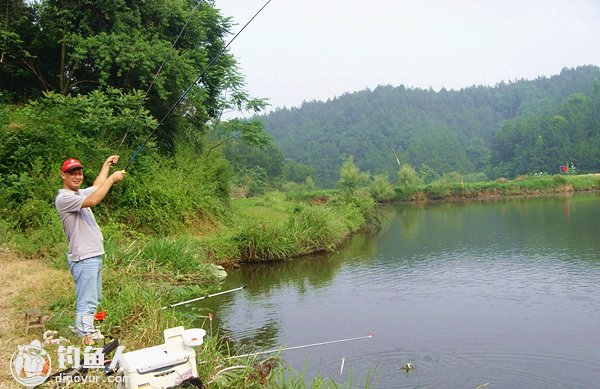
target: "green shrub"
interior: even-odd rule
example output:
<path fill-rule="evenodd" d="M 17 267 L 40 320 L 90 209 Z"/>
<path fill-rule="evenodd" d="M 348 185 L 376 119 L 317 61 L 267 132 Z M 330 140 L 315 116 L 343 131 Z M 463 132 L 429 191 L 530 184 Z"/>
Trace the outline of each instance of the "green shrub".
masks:
<path fill-rule="evenodd" d="M 343 195 L 350 196 L 358 189 L 367 185 L 369 181 L 369 177 L 367 173 L 360 172 L 359 168 L 355 165 L 353 161 L 353 157 L 350 155 L 346 161 L 340 168 L 340 178 L 338 182 L 338 186 L 342 191 Z"/>
<path fill-rule="evenodd" d="M 296 250 L 298 254 L 304 254 L 322 250 L 332 249 L 338 245 L 347 234 L 348 231 L 344 225 L 331 209 L 321 206 L 307 206 L 302 208 L 291 216 L 286 225 L 287 232 L 295 242 L 296 246 Z"/>
<path fill-rule="evenodd" d="M 370 227 L 374 224 L 377 224 L 375 202 L 368 192 L 361 190 L 350 196 L 343 195 L 335 197 L 332 202 L 336 208 L 336 212 L 338 213 L 348 229 L 349 232 L 355 232 L 361 229 Z"/>
<path fill-rule="evenodd" d="M 450 196 L 452 192 L 451 184 L 439 181 L 435 181 L 427 186 L 426 190 L 428 197 L 434 200 L 438 199 L 442 199 Z"/>
<path fill-rule="evenodd" d="M 169 235 L 182 232 L 186 226 L 196 227 L 195 225 L 222 219 L 226 213 L 223 196 L 228 199 L 230 172 L 225 161 L 217 155 L 208 161 L 196 158 L 187 149 L 179 150 L 173 159 L 166 159 L 160 162 L 156 161 L 153 168 L 145 174 L 131 175 L 113 189 L 112 204 L 104 214 L 125 223 L 132 229 L 163 235 Z"/>
<path fill-rule="evenodd" d="M 480 173 L 471 173 L 464 176 L 464 182 L 467 183 L 481 182 L 488 181 L 488 178 L 486 174 L 482 172 L 478 172 Z"/>
<path fill-rule="evenodd" d="M 233 235 L 232 240 L 238 248 L 240 255 L 240 260 L 245 261 L 262 261 L 287 258 L 291 256 L 294 252 L 294 240 L 286 230 L 284 225 L 277 223 L 259 222 L 247 221 L 242 224 L 237 232 Z"/>
<path fill-rule="evenodd" d="M 415 170 L 411 165 L 407 164 L 403 164 L 398 172 L 398 181 L 397 188 L 395 189 L 397 197 L 401 200 L 407 200 L 412 198 L 415 194 L 419 192 L 423 183 L 422 179 L 418 176 Z"/>
<path fill-rule="evenodd" d="M 576 190 L 583 190 L 600 189 L 600 176 L 596 175 L 583 175 L 581 176 L 568 176 L 567 180 L 570 185 Z"/>
<path fill-rule="evenodd" d="M 555 174 L 557 175 L 553 175 L 552 178 L 553 182 L 558 185 L 563 185 L 568 183 L 566 176 L 559 174 Z"/>
<path fill-rule="evenodd" d="M 394 189 L 389 181 L 388 175 L 384 174 L 375 175 L 372 183 L 370 187 L 369 186 L 369 191 L 374 200 L 381 202 L 388 201 L 393 199 L 395 194 Z"/>

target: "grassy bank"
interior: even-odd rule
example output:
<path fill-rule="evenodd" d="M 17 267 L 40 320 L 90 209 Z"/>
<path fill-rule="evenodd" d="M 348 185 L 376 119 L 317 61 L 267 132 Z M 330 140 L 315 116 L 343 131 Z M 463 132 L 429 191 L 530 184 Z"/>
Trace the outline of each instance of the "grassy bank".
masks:
<path fill-rule="evenodd" d="M 109 312 L 101 327 L 103 332 L 119 338 L 129 351 L 162 343 L 163 329 L 181 325 L 187 328 L 200 323 L 210 334 L 197 359 L 206 362 L 199 366 L 201 376 L 206 380 L 212 380 L 218 371 L 240 362 L 223 358 L 234 351 L 228 343 L 212 332 L 208 312 L 186 309 L 160 309 L 169 304 L 205 295 L 218 290 L 220 281 L 227 275 L 222 265 L 229 266 L 248 261 L 269 261 L 336 249 L 353 233 L 376 224 L 375 203 L 370 196 L 359 191 L 350 196 L 331 193 L 302 199 L 276 192 L 257 198 L 232 200 L 226 222 L 207 224 L 198 229 L 190 228 L 173 236 L 156 236 L 133 231 L 124 225 L 110 222 L 103 224 L 106 251 L 103 270 L 103 301 L 98 309 Z M 35 288 L 20 288 L 19 294 L 7 296 L 3 308 L 15 324 L 6 328 L 7 335 L 2 338 L 2 362 L 7 364 L 16 346 L 30 342 L 35 336 L 26 336 L 19 322 L 23 310 L 35 306 L 52 316 L 46 327 L 77 344 L 77 340 L 68 330 L 74 319 L 75 293 L 64 255 L 66 249 L 59 223 L 49 218 L 49 222 L 37 230 L 29 230 L 26 236 L 10 226 L 8 222 L 3 222 L 2 264 L 11 267 L 3 274 L 18 274 L 22 261 L 28 261 L 36 271 Z M 219 377 L 211 387 L 229 387 L 233 384 L 245 387 L 269 387 L 271 381 L 284 382 L 297 387 L 303 381 L 302 373 L 288 371 L 286 367 L 245 361 L 250 367 Z M 8 277 L 1 282 L 6 290 L 16 289 L 13 283 L 19 283 L 19 277 Z M 336 383 L 319 377 L 312 387 L 339 387 Z M 4 372 L 1 378 L 3 382 L 11 382 L 10 372 Z"/>
<path fill-rule="evenodd" d="M 316 201 L 314 197 L 309 197 L 305 200 L 297 200 L 277 191 L 259 198 L 233 200 L 232 206 L 235 217 L 231 223 L 218 229 L 212 234 L 199 240 L 206 258 L 213 263 L 227 264 L 251 261 L 268 261 L 300 256 L 322 251 L 330 251 L 336 248 L 353 233 L 377 224 L 375 217 L 375 204 L 371 197 L 364 193 L 358 192 L 350 200 L 339 195 L 321 196 Z"/>
<path fill-rule="evenodd" d="M 513 180 L 501 179 L 493 181 L 476 182 L 446 181 L 437 181 L 427 185 L 418 185 L 396 188 L 396 200 L 441 200 L 457 198 L 484 198 L 526 195 L 534 195 L 577 191 L 600 190 L 600 174 L 593 175 L 566 175 L 522 176 Z"/>
<path fill-rule="evenodd" d="M 186 327 L 202 325 L 210 334 L 198 355 L 200 375 L 207 381 L 215 379 L 211 387 L 273 387 L 273 383 L 293 387 L 302 387 L 302 372 L 289 372 L 285 366 L 244 361 L 249 367 L 216 378 L 217 372 L 241 362 L 224 358 L 234 352 L 231 345 L 214 332 L 207 311 L 184 309 L 160 309 L 164 306 L 217 291 L 228 267 L 251 261 L 270 261 L 336 249 L 355 232 L 377 225 L 375 200 L 365 191 L 357 190 L 351 193 L 335 190 L 286 193 L 275 192 L 256 198 L 231 200 L 228 210 L 220 212 L 223 217 L 208 219 L 203 223 L 197 219 L 181 228 L 174 235 L 162 235 L 135 230 L 110 219 L 101 221 L 105 238 L 104 296 L 100 309 L 109 312 L 102 326 L 103 332 L 117 336 L 129 351 L 162 343 L 162 332 L 166 328 L 182 325 Z M 41 213 L 38 208 L 30 228 L 23 230 L 5 220 L 0 220 L 0 230 L 3 240 L 0 244 L 0 264 L 2 268 L 3 309 L 6 319 L 3 326 L 0 362 L 7 364 L 17 345 L 28 343 L 34 337 L 25 335 L 21 324 L 23 310 L 35 305 L 52 316 L 47 327 L 76 342 L 67 327 L 73 322 L 75 295 L 64 257 L 66 247 L 58 219 L 51 211 Z M 458 198 L 481 198 L 600 189 L 600 175 L 583 176 L 542 176 L 474 183 L 441 182 L 410 188 L 396 188 L 396 200 L 440 200 Z M 310 387 L 352 387 L 318 377 Z M 0 375 L 1 382 L 11 382 L 10 372 L 6 371 Z"/>

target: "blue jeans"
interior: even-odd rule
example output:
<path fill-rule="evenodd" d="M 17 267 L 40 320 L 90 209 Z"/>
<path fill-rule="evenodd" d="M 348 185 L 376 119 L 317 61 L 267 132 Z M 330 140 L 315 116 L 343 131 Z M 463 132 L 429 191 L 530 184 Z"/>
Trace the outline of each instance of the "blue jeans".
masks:
<path fill-rule="evenodd" d="M 84 336 L 88 333 L 94 332 L 94 317 L 98 305 L 102 299 L 101 286 L 102 282 L 101 278 L 102 256 L 87 258 L 77 262 L 68 262 L 70 271 L 74 279 L 77 298 L 75 325 L 79 336 Z"/>

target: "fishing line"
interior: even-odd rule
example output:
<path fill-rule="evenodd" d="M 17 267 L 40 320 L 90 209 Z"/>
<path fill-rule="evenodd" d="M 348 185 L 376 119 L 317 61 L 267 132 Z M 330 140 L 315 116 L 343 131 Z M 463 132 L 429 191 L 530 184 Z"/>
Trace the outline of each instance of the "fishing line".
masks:
<path fill-rule="evenodd" d="M 142 108 L 144 103 L 144 100 L 148 95 L 151 89 L 163 68 L 165 64 L 170 57 L 178 41 L 192 19 L 194 14 L 193 10 L 190 14 L 190 16 L 182 28 L 174 41 L 171 46 L 167 54 L 159 67 L 145 93 L 144 92 L 144 97 L 138 106 L 133 118 L 130 122 L 124 136 L 119 145 L 118 150 L 120 150 L 128 134 L 134 123 L 137 119 Z M 202 0 L 198 0 L 195 8 L 198 8 L 202 2 Z"/>
<path fill-rule="evenodd" d="M 210 62 L 195 80 L 188 87 L 173 105 L 167 112 L 145 140 L 136 151 L 130 159 L 124 169 L 126 171 L 129 166 L 152 137 L 159 127 L 163 124 L 166 119 L 186 96 L 189 92 L 200 80 L 212 66 L 216 62 L 232 43 L 272 0 L 268 0 L 254 15 L 240 30 L 219 52 Z"/>
<path fill-rule="evenodd" d="M 265 354 L 274 353 L 285 351 L 307 348 L 326 345 L 353 341 L 366 339 L 370 339 L 373 337 L 373 333 L 369 333 L 367 336 L 363 336 L 350 338 L 341 339 L 316 343 L 297 346 L 288 347 L 284 347 L 276 349 L 245 354 L 233 356 L 224 359 L 230 359 L 243 358 Z"/>
<path fill-rule="evenodd" d="M 207 295 L 207 296 L 200 297 L 169 305 L 161 308 L 163 310 L 186 304 L 197 301 L 225 294 L 244 289 L 245 285 L 240 287 L 236 288 L 216 293 Z"/>

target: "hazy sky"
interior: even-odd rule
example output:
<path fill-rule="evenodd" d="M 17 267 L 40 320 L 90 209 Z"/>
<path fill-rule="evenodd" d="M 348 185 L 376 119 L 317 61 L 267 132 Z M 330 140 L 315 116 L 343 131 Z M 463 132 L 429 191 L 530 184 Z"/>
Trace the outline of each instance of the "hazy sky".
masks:
<path fill-rule="evenodd" d="M 458 89 L 474 85 L 494 85 L 499 82 L 524 78 L 529 79 L 557 74 L 563 68 L 589 64 L 600 65 L 600 1 L 595 0 L 348 0 L 273 0 L 230 46 L 230 50 L 237 58 L 247 81 L 247 89 L 253 96 L 270 98 L 272 108 L 298 106 L 304 101 L 329 99 L 342 94 L 386 84 L 409 87 Z M 226 16 L 232 16 L 237 25 L 232 29 L 235 34 L 267 0 L 216 0 L 215 4 Z"/>

